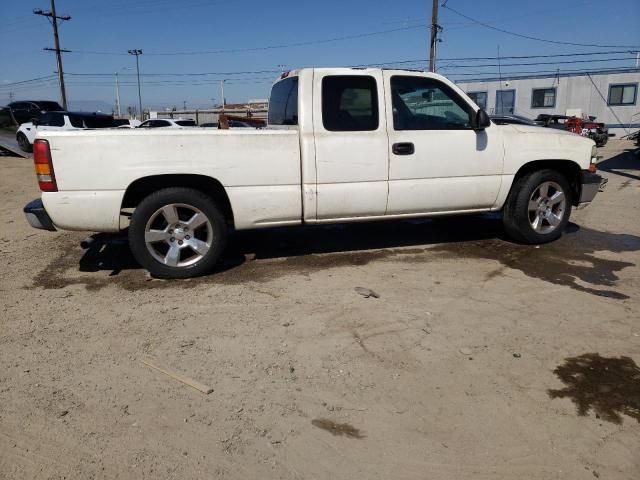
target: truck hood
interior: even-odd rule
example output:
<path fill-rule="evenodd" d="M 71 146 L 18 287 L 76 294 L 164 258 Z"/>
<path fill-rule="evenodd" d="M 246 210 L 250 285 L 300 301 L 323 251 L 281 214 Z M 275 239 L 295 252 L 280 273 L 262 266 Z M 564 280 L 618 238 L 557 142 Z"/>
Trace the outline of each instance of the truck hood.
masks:
<path fill-rule="evenodd" d="M 571 135 L 576 136 L 576 134 L 566 130 L 562 130 L 553 128 L 549 128 L 538 126 L 530 126 L 526 125 L 512 124 L 511 126 L 517 131 L 521 133 L 543 135 Z"/>

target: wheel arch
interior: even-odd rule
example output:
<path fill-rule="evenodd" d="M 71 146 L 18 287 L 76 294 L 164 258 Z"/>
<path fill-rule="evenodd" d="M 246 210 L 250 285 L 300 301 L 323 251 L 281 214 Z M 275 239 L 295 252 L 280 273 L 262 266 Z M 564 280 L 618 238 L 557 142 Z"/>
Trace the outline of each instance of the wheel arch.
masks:
<path fill-rule="evenodd" d="M 233 227 L 234 223 L 234 215 L 230 200 L 224 187 L 217 179 L 205 175 L 191 174 L 164 174 L 139 178 L 130 184 L 126 190 L 122 202 L 121 209 L 135 209 L 140 202 L 150 194 L 163 188 L 176 187 L 190 188 L 198 190 L 212 198 L 219 206 L 228 224 Z"/>
<path fill-rule="evenodd" d="M 571 160 L 553 159 L 542 159 L 528 162 L 521 167 L 517 172 L 513 181 L 511 188 L 515 185 L 518 179 L 532 172 L 542 170 L 549 169 L 557 171 L 565 176 L 571 188 L 572 198 L 572 205 L 577 206 L 580 198 L 581 190 L 581 166 L 576 162 Z"/>

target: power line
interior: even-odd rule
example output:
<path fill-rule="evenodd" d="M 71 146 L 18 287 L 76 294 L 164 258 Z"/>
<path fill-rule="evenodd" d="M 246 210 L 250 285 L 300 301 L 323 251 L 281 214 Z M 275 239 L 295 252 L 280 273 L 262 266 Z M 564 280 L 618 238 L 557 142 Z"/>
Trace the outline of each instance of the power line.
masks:
<path fill-rule="evenodd" d="M 141 77 L 156 76 L 197 76 L 220 75 L 229 76 L 238 75 L 271 73 L 278 74 L 282 73 L 281 70 L 258 70 L 256 71 L 221 72 L 204 72 L 190 73 L 186 72 L 172 73 L 141 73 Z M 67 75 L 78 76 L 110 76 L 114 74 L 110 73 L 67 73 Z M 137 75 L 132 73 L 130 74 L 120 74 L 123 76 L 133 76 Z"/>
<path fill-rule="evenodd" d="M 580 56 L 590 56 L 616 54 L 635 54 L 635 52 L 630 50 L 615 50 L 617 51 L 595 52 L 569 53 L 565 54 L 526 55 L 517 56 L 485 57 L 461 57 L 439 58 L 439 61 L 474 61 L 514 59 L 554 58 Z M 428 61 L 425 57 L 420 59 L 393 61 L 373 63 L 352 65 L 356 67 L 395 65 L 421 63 Z"/>
<path fill-rule="evenodd" d="M 509 75 L 543 75 L 550 74 L 554 75 L 557 74 L 561 75 L 567 73 L 574 73 L 588 75 L 588 74 L 626 71 L 631 72 L 635 72 L 640 71 L 638 68 L 632 67 L 621 67 L 621 68 L 597 70 L 570 69 L 558 70 L 560 69 L 548 70 L 522 71 L 498 72 L 472 72 L 450 73 L 447 74 L 448 77 L 459 76 L 469 76 L 498 75 L 501 73 L 503 77 Z M 486 77 L 490 79 L 494 77 Z"/>
<path fill-rule="evenodd" d="M 446 0 L 441 7 L 447 9 L 453 13 L 473 22 L 484 27 L 503 33 L 514 36 L 531 40 L 554 44 L 603 48 L 639 48 L 639 45 L 628 46 L 630 45 L 611 45 L 589 44 L 552 40 L 535 37 L 505 30 L 480 21 L 466 15 L 448 6 Z"/>
<path fill-rule="evenodd" d="M 14 85 L 24 84 L 34 82 L 45 80 L 49 80 L 55 78 L 55 75 L 47 75 L 49 76 L 38 77 L 36 78 L 19 81 L 7 83 L 4 83 L 0 84 L 0 87 L 10 87 Z"/>
<path fill-rule="evenodd" d="M 620 61 L 633 60 L 633 57 L 625 57 L 623 58 L 597 59 L 591 60 L 577 60 L 565 61 L 543 62 L 506 63 L 494 64 L 457 65 L 453 65 L 441 67 L 440 69 L 457 68 L 467 68 L 490 67 L 503 66 L 501 67 L 510 66 L 524 66 L 547 65 L 567 64 L 586 63 Z"/>
<path fill-rule="evenodd" d="M 312 45 L 336 42 L 370 37 L 404 31 L 426 28 L 426 24 L 386 30 L 378 31 L 321 39 L 285 44 L 271 45 L 267 46 L 230 49 L 225 49 L 205 51 L 166 52 L 161 52 L 145 53 L 145 55 L 152 56 L 179 56 L 202 55 L 210 55 L 230 53 L 236 53 L 291 48 Z M 74 50 L 73 53 L 80 54 L 111 55 L 123 55 L 122 53 L 116 52 Z"/>
<path fill-rule="evenodd" d="M 242 71 L 193 72 L 159 72 L 139 74 L 143 77 L 186 76 L 184 77 L 197 76 L 210 76 L 214 75 L 227 76 L 245 75 L 266 74 L 278 74 L 282 71 L 274 69 L 266 69 L 264 70 Z M 616 51 L 600 52 L 589 52 L 558 54 L 511 56 L 499 57 L 502 59 L 524 59 L 547 58 L 597 55 L 620 54 L 631 54 L 631 51 L 621 50 Z M 586 63 L 617 61 L 632 59 L 632 57 L 624 57 L 625 58 L 579 60 L 563 61 L 502 64 L 504 66 L 509 66 L 555 64 Z M 424 63 L 428 59 L 416 59 L 412 60 L 403 60 L 364 64 L 350 65 L 354 67 L 359 67 L 412 64 L 417 63 Z M 498 57 L 454 57 L 450 58 L 442 58 L 441 61 L 474 61 L 497 60 Z M 111 72 L 99 73 L 76 72 L 66 72 L 66 75 L 73 76 L 102 77 L 109 77 L 113 75 Z M 493 64 L 480 64 L 468 66 L 470 67 L 474 66 L 481 67 L 496 66 Z M 135 76 L 135 73 L 122 73 L 121 76 Z M 455 65 L 461 67 L 468 67 L 465 65 Z"/>

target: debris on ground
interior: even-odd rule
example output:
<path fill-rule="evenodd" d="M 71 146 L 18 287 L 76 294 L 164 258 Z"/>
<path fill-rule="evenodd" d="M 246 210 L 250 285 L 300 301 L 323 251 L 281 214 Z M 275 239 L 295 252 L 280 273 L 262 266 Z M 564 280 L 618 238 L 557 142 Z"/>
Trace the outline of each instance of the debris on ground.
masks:
<path fill-rule="evenodd" d="M 213 392 L 213 388 L 177 373 L 173 372 L 157 366 L 150 362 L 143 360 L 142 359 L 141 363 L 162 373 L 205 394 L 209 394 Z"/>
<path fill-rule="evenodd" d="M 380 298 L 380 295 L 374 291 L 370 289 L 362 287 L 355 287 L 355 291 L 359 294 L 366 298 L 371 298 L 369 297 L 376 298 L 376 299 Z"/>

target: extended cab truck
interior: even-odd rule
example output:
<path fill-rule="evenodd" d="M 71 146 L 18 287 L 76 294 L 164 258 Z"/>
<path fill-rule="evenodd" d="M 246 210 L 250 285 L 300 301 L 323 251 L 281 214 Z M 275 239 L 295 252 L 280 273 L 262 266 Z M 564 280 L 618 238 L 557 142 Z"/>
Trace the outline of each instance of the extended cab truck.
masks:
<path fill-rule="evenodd" d="M 595 197 L 602 179 L 595 172 L 596 153 L 593 141 L 567 132 L 522 125 L 496 125 L 451 81 L 437 74 L 396 70 L 331 68 L 291 71 L 274 84 L 269 105 L 269 126 L 264 129 L 211 130 L 199 129 L 149 129 L 38 133 L 33 156 L 43 197 L 24 207 L 27 219 L 35 228 L 112 232 L 128 229 L 129 244 L 136 259 L 156 277 L 181 278 L 209 273 L 223 252 L 229 229 L 243 230 L 268 227 L 501 211 L 507 233 L 518 241 L 534 244 L 552 241 L 561 235 L 573 207 L 586 205 Z"/>

